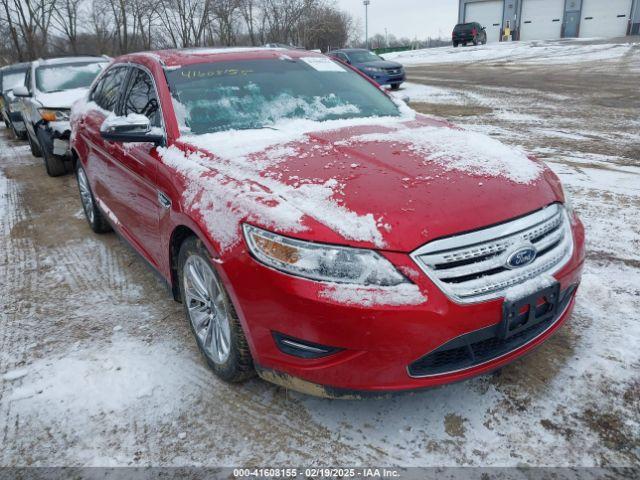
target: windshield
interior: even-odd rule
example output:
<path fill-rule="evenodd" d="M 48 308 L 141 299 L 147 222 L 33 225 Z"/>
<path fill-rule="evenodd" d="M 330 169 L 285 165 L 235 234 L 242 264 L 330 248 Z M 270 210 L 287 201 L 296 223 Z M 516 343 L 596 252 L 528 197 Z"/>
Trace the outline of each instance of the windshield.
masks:
<path fill-rule="evenodd" d="M 15 71 L 11 72 L 3 73 L 2 78 L 2 84 L 1 89 L 3 92 L 14 89 L 19 86 L 24 85 L 25 82 L 26 70 L 22 71 Z"/>
<path fill-rule="evenodd" d="M 78 63 L 37 67 L 35 75 L 36 79 L 36 86 L 38 90 L 45 93 L 49 93 L 80 88 L 88 88 L 96 77 L 107 64 L 107 62 L 99 62 L 85 63 Z"/>
<path fill-rule="evenodd" d="M 468 24 L 460 24 L 456 26 L 454 30 L 457 31 L 465 31 L 470 30 L 474 28 L 475 24 L 471 23 L 466 23 Z"/>
<path fill-rule="evenodd" d="M 356 51 L 352 52 L 349 52 L 348 55 L 352 63 L 364 63 L 378 61 L 383 60 L 383 59 L 371 52 L 367 51 Z"/>
<path fill-rule="evenodd" d="M 165 72 L 173 96 L 176 115 L 182 131 L 197 134 L 202 134 L 235 129 L 266 128 L 283 119 L 304 119 L 320 121 L 381 116 L 399 116 L 399 111 L 395 104 L 380 90 L 357 74 L 325 57 L 307 57 L 298 59 L 284 58 L 279 60 L 269 59 L 199 64 Z"/>

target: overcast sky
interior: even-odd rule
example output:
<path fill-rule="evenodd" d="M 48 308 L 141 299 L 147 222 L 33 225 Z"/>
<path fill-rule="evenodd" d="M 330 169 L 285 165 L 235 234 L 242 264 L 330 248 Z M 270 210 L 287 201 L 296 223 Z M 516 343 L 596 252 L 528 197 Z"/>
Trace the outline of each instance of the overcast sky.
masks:
<path fill-rule="evenodd" d="M 369 13 L 369 32 L 371 36 L 377 33 L 384 34 L 387 27 L 389 33 L 401 37 L 424 39 L 428 37 L 449 37 L 453 27 L 457 21 L 458 5 L 458 0 L 370 0 Z M 342 9 L 349 12 L 355 20 L 359 20 L 362 27 L 362 37 L 364 37 L 364 17 L 365 9 L 362 0 L 336 0 L 337 5 Z"/>

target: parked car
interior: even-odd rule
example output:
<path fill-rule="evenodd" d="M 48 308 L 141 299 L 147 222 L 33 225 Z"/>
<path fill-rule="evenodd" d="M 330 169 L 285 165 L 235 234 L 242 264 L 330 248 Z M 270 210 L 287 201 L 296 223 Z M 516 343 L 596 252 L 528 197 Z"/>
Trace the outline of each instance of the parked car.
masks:
<path fill-rule="evenodd" d="M 329 52 L 328 55 L 352 66 L 371 78 L 380 85 L 390 85 L 392 89 L 397 90 L 406 78 L 404 67 L 399 63 L 385 60 L 367 49 L 342 49 Z"/>
<path fill-rule="evenodd" d="M 20 110 L 20 102 L 13 94 L 13 88 L 24 85 L 25 77 L 29 64 L 27 63 L 21 63 L 4 67 L 0 69 L 0 111 L 5 124 L 8 129 L 12 130 L 15 136 L 20 139 L 25 140 L 27 134 Z"/>
<path fill-rule="evenodd" d="M 51 176 L 58 176 L 66 173 L 65 159 L 69 158 L 69 140 L 70 132 L 69 115 L 71 106 L 75 101 L 84 96 L 95 78 L 110 61 L 104 57 L 67 57 L 33 61 L 27 71 L 24 85 L 14 88 L 13 94 L 20 99 L 20 109 L 23 117 L 32 154 L 37 157 L 43 157 L 47 173 Z"/>
<path fill-rule="evenodd" d="M 464 23 L 456 25 L 452 33 L 452 41 L 454 47 L 458 47 L 458 45 L 466 45 L 469 43 L 473 43 L 474 45 L 483 44 L 483 45 L 487 43 L 487 35 L 485 27 L 476 22 L 472 22 L 468 23 Z"/>
<path fill-rule="evenodd" d="M 71 144 L 82 205 L 90 228 L 99 233 L 115 229 L 165 278 L 176 300 L 181 302 L 199 348 L 214 372 L 225 381 L 241 381 L 256 372 L 264 379 L 311 394 L 338 397 L 423 388 L 458 381 L 497 369 L 536 348 L 562 326 L 573 308 L 584 259 L 584 228 L 564 195 L 558 177 L 542 163 L 487 136 L 454 128 L 447 122 L 417 114 L 382 91 L 372 80 L 340 63 L 312 52 L 257 49 L 159 51 L 152 54 L 131 54 L 116 59 L 96 81 L 86 99 L 73 107 Z"/>

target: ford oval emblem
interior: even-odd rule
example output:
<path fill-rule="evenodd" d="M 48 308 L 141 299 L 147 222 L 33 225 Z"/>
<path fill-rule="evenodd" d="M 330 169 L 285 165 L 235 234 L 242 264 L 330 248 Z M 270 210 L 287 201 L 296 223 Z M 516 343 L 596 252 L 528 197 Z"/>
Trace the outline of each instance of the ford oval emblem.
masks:
<path fill-rule="evenodd" d="M 532 244 L 527 246 L 519 247 L 508 256 L 506 262 L 506 267 L 511 269 L 520 268 L 526 266 L 530 264 L 536 259 L 537 253 L 536 249 Z"/>

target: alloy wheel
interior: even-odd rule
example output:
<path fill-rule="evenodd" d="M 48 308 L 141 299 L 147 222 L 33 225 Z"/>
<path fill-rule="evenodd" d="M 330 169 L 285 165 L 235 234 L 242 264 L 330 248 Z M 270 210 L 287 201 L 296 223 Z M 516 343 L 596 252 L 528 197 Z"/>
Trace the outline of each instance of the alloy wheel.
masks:
<path fill-rule="evenodd" d="M 229 357 L 231 346 L 231 331 L 228 304 L 218 279 L 209 263 L 199 255 L 191 255 L 185 263 L 183 271 L 184 293 L 188 316 L 194 331 L 207 356 L 216 364 L 224 364 Z"/>
<path fill-rule="evenodd" d="M 84 171 L 81 167 L 77 174 L 81 200 L 85 214 L 89 222 L 92 223 L 94 222 L 94 210 L 93 199 L 90 188 L 88 180 Z"/>

